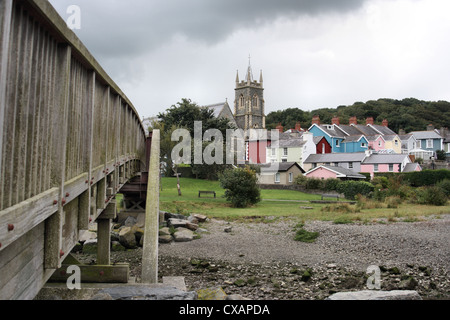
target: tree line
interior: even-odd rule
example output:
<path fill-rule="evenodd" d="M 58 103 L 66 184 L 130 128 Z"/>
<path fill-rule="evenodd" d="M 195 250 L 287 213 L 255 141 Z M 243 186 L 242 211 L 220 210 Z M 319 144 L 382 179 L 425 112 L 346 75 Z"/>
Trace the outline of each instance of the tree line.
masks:
<path fill-rule="evenodd" d="M 266 129 L 274 129 L 281 123 L 285 130 L 295 128 L 296 123 L 300 122 L 303 129 L 308 129 L 311 125 L 312 118 L 316 115 L 320 116 L 321 123 L 330 124 L 333 117 L 339 117 L 341 124 L 348 124 L 350 118 L 356 116 L 359 124 L 366 124 L 367 117 L 373 117 L 375 124 L 381 124 L 384 119 L 389 120 L 389 128 L 396 132 L 403 128 L 406 132 L 419 131 L 424 131 L 430 123 L 436 128 L 450 127 L 450 102 L 444 101 L 424 101 L 413 98 L 408 98 L 401 100 L 390 99 L 382 98 L 384 99 L 372 100 L 365 102 L 356 102 L 352 105 L 348 106 L 339 106 L 336 108 L 324 108 L 311 111 L 305 111 L 299 108 L 289 108 L 269 113 L 266 117 Z"/>

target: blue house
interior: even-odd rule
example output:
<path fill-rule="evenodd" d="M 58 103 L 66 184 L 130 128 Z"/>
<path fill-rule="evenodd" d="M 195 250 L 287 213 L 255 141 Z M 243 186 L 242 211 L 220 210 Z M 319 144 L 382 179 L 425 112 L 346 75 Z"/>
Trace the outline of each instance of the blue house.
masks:
<path fill-rule="evenodd" d="M 330 125 L 322 125 L 314 123 L 309 129 L 308 131 L 312 133 L 316 137 L 324 137 L 330 144 L 332 149 L 332 153 L 350 153 L 365 152 L 368 148 L 369 143 L 366 137 L 362 134 L 356 135 L 350 135 L 342 130 L 336 124 Z"/>
<path fill-rule="evenodd" d="M 422 150 L 435 153 L 435 152 L 440 150 L 444 150 L 444 138 L 435 131 L 433 130 L 431 131 L 426 131 L 410 132 L 417 141 L 417 143 L 416 148 Z"/>

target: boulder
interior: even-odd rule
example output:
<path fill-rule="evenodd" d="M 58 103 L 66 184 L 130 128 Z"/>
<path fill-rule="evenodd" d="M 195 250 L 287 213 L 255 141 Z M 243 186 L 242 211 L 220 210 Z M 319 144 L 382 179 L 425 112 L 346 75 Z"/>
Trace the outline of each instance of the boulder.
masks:
<path fill-rule="evenodd" d="M 422 300 L 421 296 L 415 291 L 404 291 L 400 290 L 388 291 L 383 291 L 365 290 L 367 291 L 347 292 L 343 292 L 334 294 L 327 298 L 327 300 Z"/>
<path fill-rule="evenodd" d="M 80 236 L 79 241 L 82 243 L 87 242 L 85 241 L 96 239 L 97 237 L 97 233 L 90 231 L 80 231 Z"/>
<path fill-rule="evenodd" d="M 137 223 L 137 219 L 131 216 L 130 216 L 125 220 L 124 225 L 126 227 L 132 227 Z"/>
<path fill-rule="evenodd" d="M 121 242 L 116 241 L 112 241 L 111 246 L 111 250 L 114 252 L 126 251 L 126 248 L 119 243 Z"/>
<path fill-rule="evenodd" d="M 159 239 L 159 243 L 171 243 L 174 239 L 170 234 L 168 235 L 160 235 L 158 239 Z"/>
<path fill-rule="evenodd" d="M 226 300 L 227 296 L 227 295 L 221 287 L 217 287 L 219 288 L 212 288 L 202 289 L 197 291 L 198 296 L 198 300 L 214 301 L 225 300 Z"/>
<path fill-rule="evenodd" d="M 168 221 L 168 225 L 169 227 L 178 228 L 187 228 L 187 224 L 189 224 L 189 222 L 188 220 L 184 220 L 175 218 L 170 218 Z"/>
<path fill-rule="evenodd" d="M 174 238 L 175 242 L 188 242 L 193 240 L 194 239 L 194 235 L 193 231 L 190 230 L 185 228 L 178 228 L 174 234 Z"/>
<path fill-rule="evenodd" d="M 120 230 L 119 237 L 120 244 L 121 244 L 126 248 L 130 249 L 134 249 L 137 248 L 136 236 L 135 235 L 131 227 L 125 227 Z"/>
<path fill-rule="evenodd" d="M 187 220 L 187 217 L 181 214 L 175 214 L 167 212 L 164 212 L 164 217 L 166 221 L 172 219 Z"/>
<path fill-rule="evenodd" d="M 205 222 L 207 219 L 208 218 L 204 215 L 198 214 L 193 214 L 192 216 L 197 219 L 199 223 Z"/>

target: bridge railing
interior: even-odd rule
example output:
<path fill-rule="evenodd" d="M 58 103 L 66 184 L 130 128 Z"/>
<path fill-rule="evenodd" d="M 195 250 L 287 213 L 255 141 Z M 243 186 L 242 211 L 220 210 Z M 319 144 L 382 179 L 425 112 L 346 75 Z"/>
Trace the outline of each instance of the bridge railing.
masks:
<path fill-rule="evenodd" d="M 144 165 L 146 136 L 140 119 L 133 105 L 46 0 L 1 0 L 0 6 L 0 226 L 0 298 L 31 298 L 56 268 L 57 269 L 78 240 L 78 230 L 86 230 L 90 221 L 95 220 L 109 204 L 117 190 Z M 29 249 L 31 238 L 33 242 L 33 250 Z"/>

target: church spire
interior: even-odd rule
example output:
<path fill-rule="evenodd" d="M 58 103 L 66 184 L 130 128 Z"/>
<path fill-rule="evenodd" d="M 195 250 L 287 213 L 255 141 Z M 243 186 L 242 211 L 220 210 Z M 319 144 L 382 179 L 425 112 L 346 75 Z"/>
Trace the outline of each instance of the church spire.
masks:
<path fill-rule="evenodd" d="M 253 75 L 251 65 L 251 57 L 249 54 L 249 64 L 247 73 L 246 80 L 248 84 L 252 82 L 253 80 Z"/>
<path fill-rule="evenodd" d="M 236 84 L 238 85 L 240 81 L 239 78 L 239 71 L 237 70 L 236 80 Z"/>
<path fill-rule="evenodd" d="M 260 74 L 260 83 L 262 87 L 263 85 L 263 73 L 261 69 Z"/>

